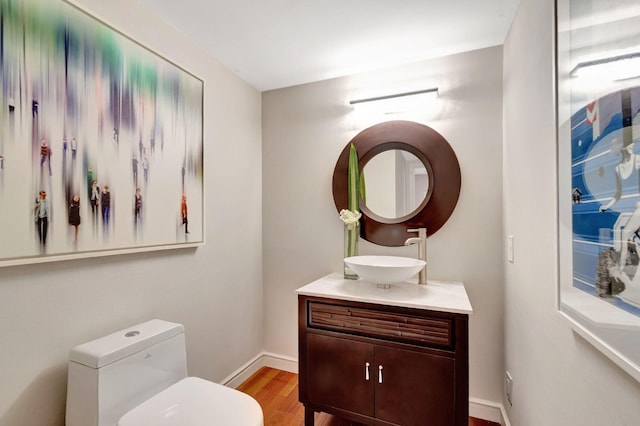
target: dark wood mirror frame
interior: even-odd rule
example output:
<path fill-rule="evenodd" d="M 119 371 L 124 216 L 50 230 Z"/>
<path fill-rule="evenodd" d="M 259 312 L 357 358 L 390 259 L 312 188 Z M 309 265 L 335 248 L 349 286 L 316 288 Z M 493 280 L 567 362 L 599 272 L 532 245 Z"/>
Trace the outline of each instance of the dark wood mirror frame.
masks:
<path fill-rule="evenodd" d="M 436 131 L 425 125 L 408 121 L 389 121 L 372 126 L 357 134 L 345 147 L 339 157 L 334 170 L 332 187 L 335 206 L 338 211 L 348 208 L 348 196 L 347 181 L 350 143 L 354 143 L 358 154 L 360 172 L 371 158 L 382 152 L 393 149 L 400 149 L 412 153 L 424 163 L 429 179 L 429 187 L 425 198 L 416 210 L 403 217 L 391 219 L 381 217 L 372 212 L 361 202 L 361 210 L 363 214 L 361 221 L 361 237 L 373 243 L 384 246 L 401 246 L 413 234 L 408 234 L 407 229 L 426 227 L 429 236 L 441 228 L 451 215 L 458 201 L 461 185 L 460 167 L 455 153 L 447 141 Z"/>

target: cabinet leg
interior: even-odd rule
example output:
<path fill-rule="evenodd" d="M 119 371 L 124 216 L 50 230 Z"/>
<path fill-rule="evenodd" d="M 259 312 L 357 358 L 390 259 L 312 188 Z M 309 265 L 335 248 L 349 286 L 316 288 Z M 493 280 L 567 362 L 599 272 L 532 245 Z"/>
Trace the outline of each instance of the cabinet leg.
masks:
<path fill-rule="evenodd" d="M 314 411 L 310 408 L 305 406 L 305 416 L 304 425 L 307 426 L 314 426 Z"/>

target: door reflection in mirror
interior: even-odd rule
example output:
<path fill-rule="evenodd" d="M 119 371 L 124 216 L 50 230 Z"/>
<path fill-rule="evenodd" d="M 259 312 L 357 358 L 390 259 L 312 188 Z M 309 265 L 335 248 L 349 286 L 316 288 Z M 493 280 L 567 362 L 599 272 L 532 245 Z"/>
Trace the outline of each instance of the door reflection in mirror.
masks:
<path fill-rule="evenodd" d="M 429 186 L 429 179 L 425 165 L 413 154 L 407 151 L 396 149 L 380 152 L 369 160 L 363 167 L 365 183 L 367 189 L 366 204 L 367 208 L 380 217 L 394 219 L 406 216 L 415 211 L 426 198 Z"/>

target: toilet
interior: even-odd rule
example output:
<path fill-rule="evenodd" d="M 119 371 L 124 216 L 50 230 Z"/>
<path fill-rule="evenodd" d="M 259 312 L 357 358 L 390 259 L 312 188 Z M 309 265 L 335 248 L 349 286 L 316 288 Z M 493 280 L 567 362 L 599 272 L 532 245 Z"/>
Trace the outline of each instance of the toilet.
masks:
<path fill-rule="evenodd" d="M 250 396 L 238 391 L 200 378 L 187 376 L 186 354 L 184 328 L 181 324 L 155 319 L 77 346 L 70 352 L 68 374 L 66 426 L 263 426 L 263 415 L 260 405 Z"/>

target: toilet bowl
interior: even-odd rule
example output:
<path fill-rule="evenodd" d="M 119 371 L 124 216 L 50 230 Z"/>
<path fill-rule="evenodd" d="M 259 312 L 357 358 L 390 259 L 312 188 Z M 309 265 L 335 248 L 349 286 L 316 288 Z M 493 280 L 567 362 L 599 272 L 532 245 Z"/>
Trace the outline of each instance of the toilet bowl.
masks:
<path fill-rule="evenodd" d="M 187 376 L 184 329 L 182 325 L 160 320 L 152 320 L 75 347 L 70 354 L 68 380 L 66 426 L 209 426 L 214 425 L 263 426 L 263 415 L 260 406 L 252 397 L 236 390 L 200 378 Z"/>
<path fill-rule="evenodd" d="M 248 395 L 196 377 L 189 377 L 182 380 L 147 400 L 124 415 L 118 422 L 117 426 L 200 426 L 223 425 L 227 426 L 236 425 L 263 425 L 261 407 Z"/>

